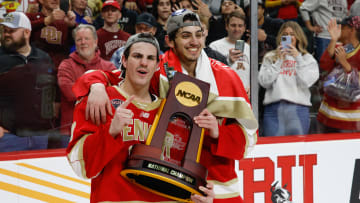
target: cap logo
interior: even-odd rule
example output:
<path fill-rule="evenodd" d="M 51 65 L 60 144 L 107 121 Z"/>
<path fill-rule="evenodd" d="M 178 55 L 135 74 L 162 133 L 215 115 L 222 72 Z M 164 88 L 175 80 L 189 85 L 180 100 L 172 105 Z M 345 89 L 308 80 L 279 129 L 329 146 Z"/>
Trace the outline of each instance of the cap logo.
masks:
<path fill-rule="evenodd" d="M 14 16 L 10 13 L 11 14 L 7 14 L 4 20 L 6 22 L 13 22 L 14 20 Z"/>
<path fill-rule="evenodd" d="M 176 16 L 180 15 L 186 11 L 186 9 L 179 9 L 181 10 L 174 11 L 172 14 L 172 16 Z"/>

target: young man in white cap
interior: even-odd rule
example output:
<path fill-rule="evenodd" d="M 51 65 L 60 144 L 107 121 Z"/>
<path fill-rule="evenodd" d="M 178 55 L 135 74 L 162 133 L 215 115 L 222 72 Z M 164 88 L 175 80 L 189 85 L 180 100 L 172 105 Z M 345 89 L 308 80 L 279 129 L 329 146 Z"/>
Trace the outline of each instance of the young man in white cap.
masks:
<path fill-rule="evenodd" d="M 129 182 L 120 176 L 120 172 L 125 166 L 129 151 L 134 144 L 145 143 L 148 130 L 146 126 L 150 127 L 160 106 L 161 100 L 155 95 L 149 92 L 150 83 L 151 79 L 157 68 L 160 49 L 157 40 L 150 33 L 141 33 L 131 36 L 125 46 L 124 54 L 122 58 L 122 64 L 126 71 L 124 79 L 120 84 L 107 87 L 106 91 L 109 96 L 112 105 L 111 109 L 113 116 L 108 115 L 106 123 L 97 126 L 90 121 L 86 120 L 84 112 L 87 108 L 87 103 L 88 97 L 81 98 L 75 106 L 72 139 L 67 149 L 68 159 L 76 174 L 83 178 L 92 178 L 90 202 L 103 202 L 107 201 L 118 202 L 175 202 L 140 188 Z M 198 195 L 192 196 L 192 200 L 196 202 L 212 202 L 213 196 L 213 191 L 204 187 L 199 187 L 208 197 L 201 197 Z"/>
<path fill-rule="evenodd" d="M 207 106 L 200 114 L 194 118 L 194 122 L 201 127 L 208 129 L 205 134 L 200 163 L 208 169 L 208 182 L 214 182 L 215 202 L 242 202 L 240 195 L 235 168 L 235 161 L 243 158 L 249 148 L 255 145 L 257 138 L 256 132 L 258 125 L 251 108 L 247 95 L 240 79 L 234 71 L 215 60 L 208 57 L 202 49 L 202 31 L 200 21 L 196 13 L 183 9 L 172 13 L 168 21 L 166 40 L 170 48 L 161 58 L 159 65 L 159 71 L 155 72 L 151 85 L 151 89 L 162 98 L 166 97 L 169 86 L 169 80 L 171 80 L 174 72 L 178 71 L 204 81 L 210 83 L 210 93 Z M 89 98 L 89 106 L 91 110 L 87 112 L 94 122 L 100 123 L 100 115 L 102 115 L 102 120 L 107 120 L 103 116 L 108 108 L 110 103 L 102 88 L 110 81 L 114 85 L 120 80 L 109 72 L 106 79 L 103 74 L 98 72 L 94 72 L 85 76 L 79 80 L 78 85 L 74 88 L 75 94 L 79 96 L 86 95 L 91 84 L 98 82 L 103 83 L 93 85 Z M 179 139 L 174 136 L 174 140 Z M 99 101 L 103 99 L 107 101 Z"/>
<path fill-rule="evenodd" d="M 106 60 L 110 60 L 114 52 L 119 48 L 124 46 L 127 40 L 130 36 L 130 34 L 123 31 L 119 28 L 118 22 L 121 17 L 121 8 L 119 4 L 116 0 L 108 0 L 103 3 L 101 14 L 104 19 L 104 26 L 97 30 L 98 39 L 98 46 L 101 53 L 101 57 Z"/>
<path fill-rule="evenodd" d="M 3 28 L 3 32 L 1 36 L 0 59 L 0 143 L 0 152 L 21 150 L 46 149 L 48 145 L 48 130 L 53 127 L 54 111 L 53 107 L 55 100 L 56 76 L 53 64 L 48 54 L 41 50 L 35 47 L 30 45 L 30 37 L 32 28 L 28 18 L 23 12 L 11 12 L 5 16 L 4 20 L 1 24 Z M 44 78 L 41 81 L 40 77 Z"/>

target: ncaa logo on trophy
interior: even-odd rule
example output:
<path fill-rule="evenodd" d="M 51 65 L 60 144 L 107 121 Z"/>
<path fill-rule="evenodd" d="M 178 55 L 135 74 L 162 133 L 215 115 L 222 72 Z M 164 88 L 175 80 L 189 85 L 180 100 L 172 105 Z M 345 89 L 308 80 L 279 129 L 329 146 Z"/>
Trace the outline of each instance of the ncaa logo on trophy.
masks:
<path fill-rule="evenodd" d="M 167 98 L 163 100 L 149 133 L 146 143 L 134 145 L 128 158 L 126 167 L 121 171 L 121 175 L 129 181 L 146 190 L 171 199 L 186 202 L 191 202 L 191 194 L 204 195 L 198 188 L 206 185 L 207 169 L 200 164 L 200 158 L 204 133 L 204 130 L 198 126 L 193 122 L 193 117 L 197 116 L 206 107 L 209 94 L 210 84 L 183 74 L 177 71 L 170 83 L 170 89 L 168 92 Z M 181 144 L 175 135 L 180 135 L 182 141 L 186 141 L 186 144 Z"/>

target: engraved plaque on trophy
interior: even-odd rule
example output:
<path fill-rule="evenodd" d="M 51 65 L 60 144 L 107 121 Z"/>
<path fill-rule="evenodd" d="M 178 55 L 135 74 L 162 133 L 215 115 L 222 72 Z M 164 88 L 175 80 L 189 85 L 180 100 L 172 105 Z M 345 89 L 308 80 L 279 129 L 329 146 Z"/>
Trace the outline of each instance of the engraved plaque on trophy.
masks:
<path fill-rule="evenodd" d="M 198 115 L 206 106 L 209 93 L 210 85 L 207 83 L 181 73 L 177 72 L 170 83 L 170 89 L 168 92 L 167 98 L 163 100 L 149 133 L 146 144 L 137 144 L 133 146 L 130 156 L 128 158 L 127 165 L 121 172 L 122 176 L 131 182 L 144 189 L 165 197 L 172 199 L 186 202 L 190 202 L 191 194 L 195 194 L 204 195 L 198 188 L 206 185 L 207 169 L 199 163 L 204 133 L 203 129 L 193 122 L 193 118 Z M 187 134 L 187 141 L 183 155 L 176 163 L 164 159 L 164 155 L 169 150 L 168 146 L 174 142 L 173 138 L 168 134 L 175 133 L 181 129 L 182 135 Z M 180 123 L 182 127 L 177 127 L 173 124 Z"/>

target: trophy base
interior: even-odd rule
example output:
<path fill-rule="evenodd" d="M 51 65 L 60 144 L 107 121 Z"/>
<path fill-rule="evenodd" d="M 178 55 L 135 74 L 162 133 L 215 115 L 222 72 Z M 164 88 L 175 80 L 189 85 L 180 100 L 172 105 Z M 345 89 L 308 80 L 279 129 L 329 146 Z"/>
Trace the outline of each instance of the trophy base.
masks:
<path fill-rule="evenodd" d="M 181 167 L 166 161 L 161 160 L 154 157 L 160 157 L 161 151 L 156 148 L 146 145 L 139 144 L 134 146 L 131 155 L 128 160 L 126 168 L 120 172 L 124 178 L 142 188 L 151 192 L 170 199 L 186 202 L 191 202 L 191 195 L 193 194 L 204 195 L 198 188 L 206 185 L 206 168 L 197 163 L 188 163 Z M 183 167 L 192 168 L 197 167 L 193 170 L 189 170 Z"/>

